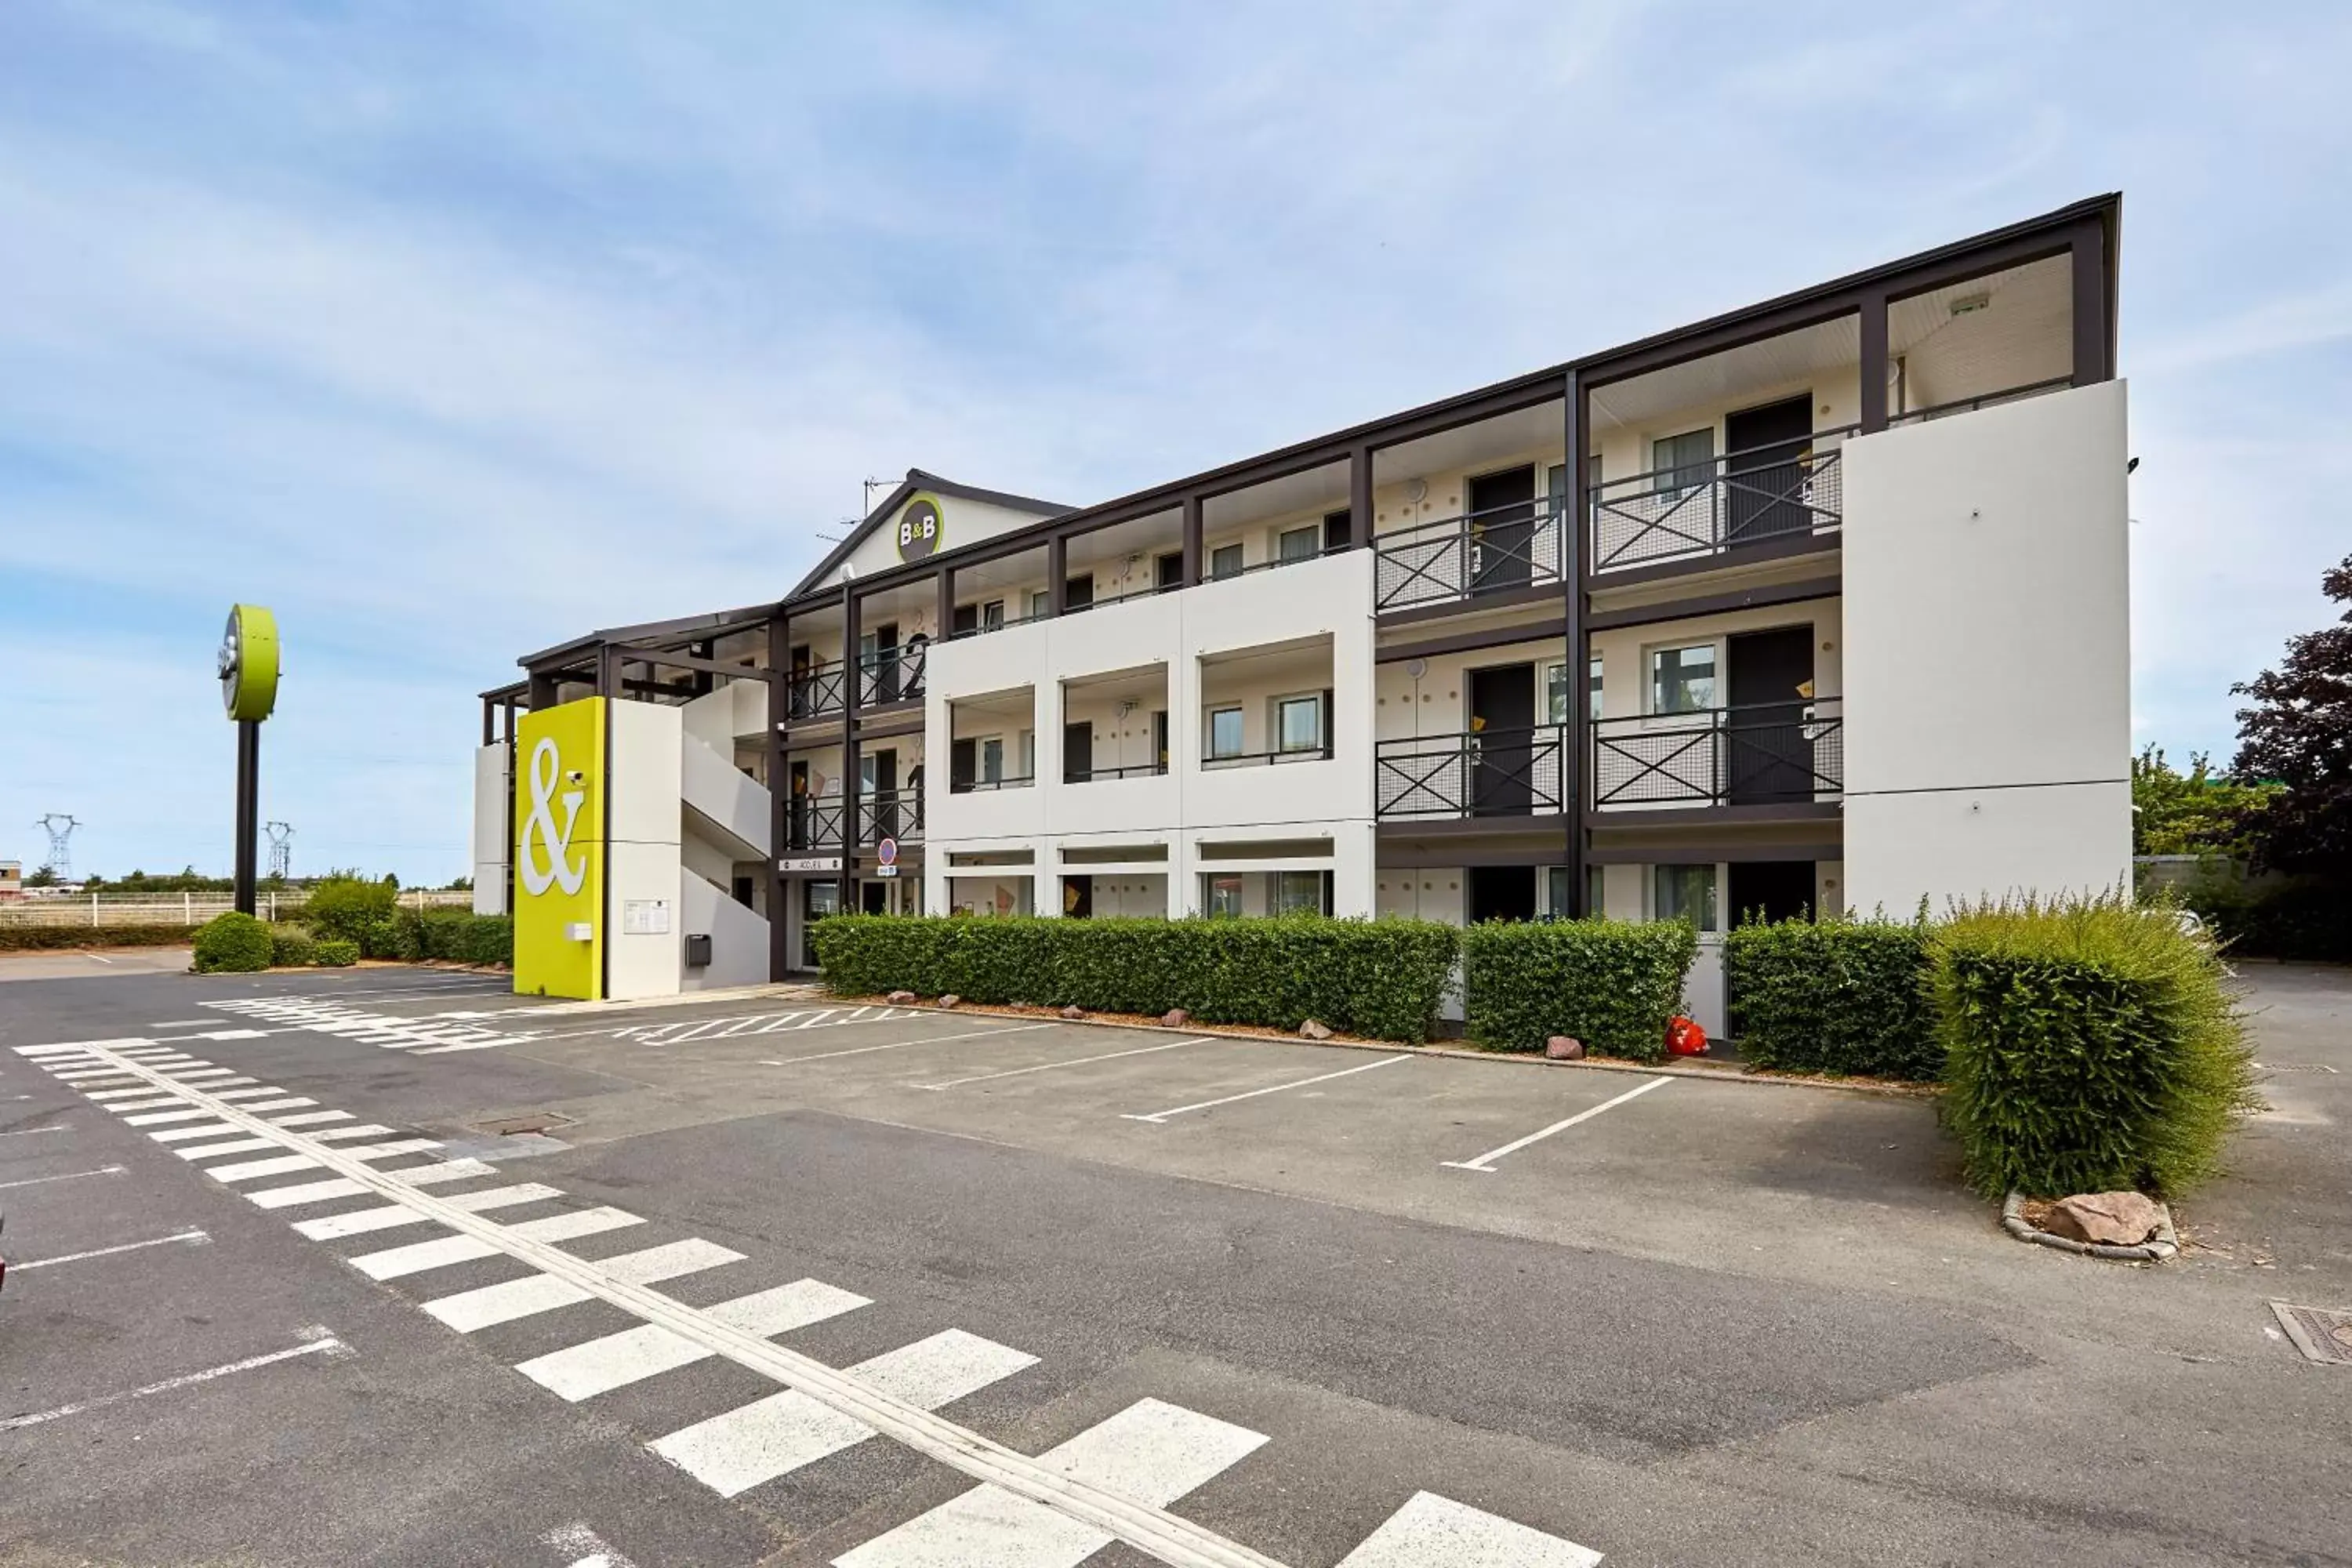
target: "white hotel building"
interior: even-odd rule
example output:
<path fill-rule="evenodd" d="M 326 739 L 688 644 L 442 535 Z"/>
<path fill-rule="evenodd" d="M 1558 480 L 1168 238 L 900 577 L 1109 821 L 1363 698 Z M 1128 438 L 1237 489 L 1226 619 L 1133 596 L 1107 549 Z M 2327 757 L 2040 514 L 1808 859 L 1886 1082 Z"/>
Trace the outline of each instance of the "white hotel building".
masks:
<path fill-rule="evenodd" d="M 611 760 L 679 802 L 625 830 L 639 879 L 677 877 L 678 918 L 666 932 L 634 933 L 635 991 L 765 981 L 810 965 L 809 924 L 836 909 L 1092 915 L 1255 914 L 1294 908 L 1459 921 L 1601 912 L 1627 920 L 1687 916 L 1718 932 L 1745 910 L 1913 910 L 1920 900 L 2115 887 L 2129 868 L 2126 413 L 2115 349 L 2119 197 L 2109 195 L 1724 316 L 1097 504 L 1069 508 L 915 472 L 780 600 L 598 633 L 521 658 L 527 679 L 484 695 L 475 860 L 480 907 L 509 907 L 516 713 L 593 693 L 677 711 L 614 729 L 659 755 Z M 1711 955 L 1693 981 L 1701 1022 L 1722 1022 Z"/>

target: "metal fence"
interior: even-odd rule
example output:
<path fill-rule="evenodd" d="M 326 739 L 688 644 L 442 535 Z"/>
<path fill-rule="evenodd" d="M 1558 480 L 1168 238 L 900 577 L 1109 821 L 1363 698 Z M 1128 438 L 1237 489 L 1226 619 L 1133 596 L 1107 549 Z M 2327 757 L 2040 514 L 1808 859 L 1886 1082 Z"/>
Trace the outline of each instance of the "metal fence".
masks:
<path fill-rule="evenodd" d="M 1838 699 L 1804 703 L 1767 704 L 1669 715 L 1601 720 L 1593 725 L 1592 797 L 1595 808 L 1702 804 L 1714 805 L 1784 804 L 1836 797 L 1843 790 L 1843 719 Z"/>
<path fill-rule="evenodd" d="M 234 908 L 231 893 L 98 892 L 41 896 L 29 893 L 23 900 L 0 903 L 0 924 L 96 927 L 153 924 L 199 925 Z M 472 908 L 473 892 L 467 889 L 404 890 L 397 896 L 400 908 Z M 265 890 L 257 893 L 257 914 L 267 921 L 299 913 L 304 899 L 299 889 L 279 892 Z"/>
<path fill-rule="evenodd" d="M 1380 818 L 1500 816 L 1559 814 L 1565 810 L 1569 793 L 1562 765 L 1566 755 L 1566 728 L 1554 725 L 1523 730 L 1499 730 L 1379 742 L 1375 757 L 1376 812 Z"/>

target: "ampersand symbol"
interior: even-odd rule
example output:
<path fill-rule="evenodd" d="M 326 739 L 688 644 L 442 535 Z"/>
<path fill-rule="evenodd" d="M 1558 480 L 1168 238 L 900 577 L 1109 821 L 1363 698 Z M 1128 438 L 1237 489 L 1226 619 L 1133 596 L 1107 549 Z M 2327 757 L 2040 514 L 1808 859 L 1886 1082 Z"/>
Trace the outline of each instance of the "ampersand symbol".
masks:
<path fill-rule="evenodd" d="M 583 884 L 586 868 L 584 857 L 576 863 L 570 858 L 570 838 L 586 791 L 568 790 L 561 797 L 565 811 L 560 832 L 555 824 L 551 808 L 561 768 L 558 748 L 553 737 L 542 736 L 534 746 L 530 764 L 530 808 L 520 835 L 518 872 L 528 892 L 536 898 L 558 885 L 566 895 L 578 893 Z M 543 868 L 530 847 L 536 835 L 546 863 Z"/>

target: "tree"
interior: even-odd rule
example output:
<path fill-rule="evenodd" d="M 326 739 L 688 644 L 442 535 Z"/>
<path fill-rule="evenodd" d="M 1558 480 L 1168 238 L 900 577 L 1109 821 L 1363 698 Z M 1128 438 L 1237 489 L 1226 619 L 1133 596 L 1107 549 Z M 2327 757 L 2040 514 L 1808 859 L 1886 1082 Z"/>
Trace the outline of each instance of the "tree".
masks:
<path fill-rule="evenodd" d="M 2170 766 L 2162 749 L 2150 744 L 2131 763 L 2135 855 L 2221 855 L 2237 858 L 2251 857 L 2267 805 L 2280 791 L 2275 784 L 2248 784 L 2215 774 L 2206 753 L 2192 753 L 2190 769 L 2186 774 Z"/>
<path fill-rule="evenodd" d="M 53 867 L 44 864 L 25 878 L 25 885 L 28 887 L 49 887 L 58 885 L 58 879 Z"/>
<path fill-rule="evenodd" d="M 2262 816 L 2255 846 L 2260 863 L 2284 870 L 2320 874 L 2339 884 L 2352 885 L 2352 555 L 2323 574 L 2322 588 L 2330 599 L 2348 606 L 2336 624 L 2290 639 L 2281 666 L 2232 687 L 2233 693 L 2252 698 L 2255 705 L 2238 710 L 2240 744 L 2233 769 L 2241 779 L 2274 782 L 2284 787 Z"/>

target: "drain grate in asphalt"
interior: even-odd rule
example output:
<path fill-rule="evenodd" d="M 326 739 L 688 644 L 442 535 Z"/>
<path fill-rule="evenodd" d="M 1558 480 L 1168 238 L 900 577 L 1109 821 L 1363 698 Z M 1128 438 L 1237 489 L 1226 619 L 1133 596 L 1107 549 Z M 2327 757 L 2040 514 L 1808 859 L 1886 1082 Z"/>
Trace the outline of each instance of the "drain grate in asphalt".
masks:
<path fill-rule="evenodd" d="M 574 1120 L 548 1110 L 495 1118 L 473 1124 L 476 1130 L 499 1137 L 508 1137 L 523 1134 L 543 1134 L 555 1129 L 572 1125 Z"/>
<path fill-rule="evenodd" d="M 2313 1362 L 2329 1364 L 2352 1365 L 2352 1311 L 2311 1308 L 2273 1301 L 2270 1305 L 2282 1328 L 2305 1356 Z"/>

